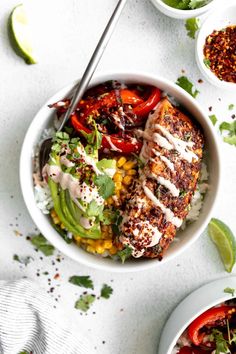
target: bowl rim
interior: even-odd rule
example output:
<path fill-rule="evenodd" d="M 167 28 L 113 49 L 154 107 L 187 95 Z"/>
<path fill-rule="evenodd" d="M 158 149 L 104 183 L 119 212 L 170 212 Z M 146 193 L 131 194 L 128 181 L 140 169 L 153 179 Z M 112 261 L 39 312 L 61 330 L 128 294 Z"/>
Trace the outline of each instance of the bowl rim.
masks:
<path fill-rule="evenodd" d="M 221 303 L 232 299 L 236 299 L 236 294 L 232 296 L 231 294 L 223 292 L 226 287 L 231 287 L 236 289 L 236 275 L 233 275 L 213 280 L 207 283 L 196 289 L 186 296 L 174 309 L 168 318 L 166 322 L 162 331 L 158 350 L 158 354 L 171 354 L 177 342 L 181 335 L 194 320 L 203 313 L 209 309 Z M 191 304 L 195 304 L 193 303 L 196 302 L 196 298 L 198 298 L 199 302 L 196 306 L 197 310 L 190 310 L 188 316 L 188 320 L 179 328 L 168 347 L 165 346 L 165 350 L 168 352 L 159 351 L 161 350 L 162 343 L 164 340 L 164 336 L 168 330 L 173 319 L 175 322 L 180 313 L 183 313 L 186 308 Z M 202 297 L 203 293 L 207 294 L 208 299 Z"/>
<path fill-rule="evenodd" d="M 133 82 L 148 82 L 154 85 L 158 82 L 173 90 L 177 91 L 182 98 L 188 101 L 188 103 L 194 107 L 202 117 L 207 127 L 210 131 L 211 137 L 214 143 L 214 153 L 216 160 L 218 179 L 216 180 L 215 187 L 216 192 L 212 199 L 212 201 L 204 216 L 204 220 L 199 226 L 192 237 L 185 242 L 187 243 L 171 254 L 165 256 L 161 262 L 156 259 L 149 259 L 142 262 L 122 264 L 114 261 L 110 264 L 101 263 L 97 262 L 98 258 L 94 255 L 92 261 L 80 257 L 76 251 L 74 252 L 71 246 L 66 243 L 62 237 L 57 238 L 52 235 L 53 233 L 58 234 L 54 229 L 49 231 L 49 221 L 45 227 L 43 224 L 39 224 L 39 218 L 43 222 L 45 216 L 37 206 L 33 197 L 34 191 L 29 185 L 32 185 L 32 167 L 29 161 L 29 146 L 33 150 L 35 147 L 35 141 L 29 144 L 31 132 L 37 129 L 40 116 L 49 103 L 54 102 L 60 98 L 66 96 L 73 88 L 79 80 L 74 81 L 58 91 L 44 103 L 34 117 L 28 128 L 22 145 L 20 157 L 20 165 L 19 170 L 21 190 L 25 204 L 32 219 L 42 233 L 57 249 L 70 258 L 84 265 L 97 269 L 121 273 L 128 272 L 142 271 L 162 265 L 176 257 L 193 244 L 200 236 L 209 222 L 218 198 L 221 180 L 221 161 L 219 144 L 217 135 L 206 113 L 198 102 L 184 90 L 171 81 L 154 74 L 142 71 L 130 72 L 121 71 L 119 72 L 108 72 L 95 75 L 91 82 L 91 86 L 95 85 L 113 78 L 114 79 Z M 27 174 L 27 181 L 25 170 L 31 174 Z M 33 151 L 31 151 L 31 160 L 33 156 Z M 47 122 L 49 115 L 48 113 L 47 119 L 43 121 Z M 31 198 L 33 204 L 31 206 Z M 32 192 L 31 196 L 28 194 Z"/>
<path fill-rule="evenodd" d="M 236 10 L 236 4 L 231 0 L 224 6 L 224 10 L 222 12 L 222 9 L 218 7 L 205 19 L 197 35 L 197 38 L 195 44 L 195 55 L 198 67 L 203 74 L 208 80 L 210 83 L 220 88 L 227 89 L 227 90 L 236 88 L 236 83 L 229 82 L 221 80 L 208 68 L 206 66 L 203 61 L 204 57 L 203 50 L 206 37 L 203 37 L 204 30 L 207 29 L 209 22 L 211 22 L 214 17 L 223 12 L 223 13 L 231 8 L 235 8 L 233 9 Z M 211 34 L 210 32 L 209 35 Z"/>
<path fill-rule="evenodd" d="M 206 5 L 196 9 L 186 9 L 188 10 L 177 9 L 165 3 L 164 0 L 152 0 L 152 2 L 157 4 L 161 7 L 169 12 L 176 13 L 180 14 L 178 15 L 183 15 L 190 14 L 194 17 L 200 14 L 201 13 L 206 12 L 210 10 L 214 4 L 218 2 L 218 0 L 213 0 L 209 3 Z"/>

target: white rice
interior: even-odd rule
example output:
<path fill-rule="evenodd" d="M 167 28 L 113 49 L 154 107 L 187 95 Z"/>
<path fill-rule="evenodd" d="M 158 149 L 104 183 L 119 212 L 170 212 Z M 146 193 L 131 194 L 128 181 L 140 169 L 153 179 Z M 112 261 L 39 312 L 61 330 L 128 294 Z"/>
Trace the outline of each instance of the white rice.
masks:
<path fill-rule="evenodd" d="M 50 190 L 48 185 L 46 184 L 40 184 L 42 185 L 37 184 L 36 186 L 35 184 L 34 191 L 35 199 L 37 207 L 41 210 L 43 214 L 49 214 L 50 211 L 53 207 L 53 201 L 52 199 Z"/>

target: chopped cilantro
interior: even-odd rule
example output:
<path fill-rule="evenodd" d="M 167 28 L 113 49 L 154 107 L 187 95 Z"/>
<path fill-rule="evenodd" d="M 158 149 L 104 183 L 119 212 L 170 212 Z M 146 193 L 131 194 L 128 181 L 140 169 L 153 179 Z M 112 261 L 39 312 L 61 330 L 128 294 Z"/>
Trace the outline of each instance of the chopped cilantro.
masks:
<path fill-rule="evenodd" d="M 223 137 L 224 142 L 225 142 L 231 145 L 235 145 L 236 147 L 236 121 L 231 122 L 233 123 L 226 122 L 222 122 L 219 127 L 221 134 L 224 132 L 228 132 L 228 134 Z"/>
<path fill-rule="evenodd" d="M 188 36 L 193 39 L 195 39 L 196 33 L 198 31 L 199 27 L 199 19 L 195 18 L 189 18 L 191 19 L 187 19 L 185 23 L 185 27 L 187 31 Z"/>
<path fill-rule="evenodd" d="M 186 76 L 182 76 L 178 78 L 176 84 L 182 88 L 192 96 L 192 98 L 193 96 L 195 99 L 199 92 L 197 89 L 194 89 L 193 85 L 188 79 Z"/>
<path fill-rule="evenodd" d="M 212 335 L 214 339 L 216 346 L 216 354 L 225 353 L 229 352 L 228 351 L 228 345 L 227 341 L 224 337 L 222 332 L 217 329 L 213 329 L 212 331 Z"/>
<path fill-rule="evenodd" d="M 233 110 L 234 108 L 234 104 L 229 104 L 228 108 L 229 110 Z"/>
<path fill-rule="evenodd" d="M 81 130 L 80 132 L 86 139 L 88 143 L 88 144 L 92 145 L 97 151 L 101 146 L 102 140 L 102 134 L 98 131 L 96 122 L 91 118 L 91 123 L 93 124 L 94 128 L 94 129 L 91 133 L 87 133 Z"/>
<path fill-rule="evenodd" d="M 224 293 L 227 293 L 232 295 L 233 297 L 235 293 L 235 289 L 228 287 L 227 286 L 224 290 Z"/>
<path fill-rule="evenodd" d="M 217 124 L 218 119 L 217 119 L 216 115 L 209 115 L 209 117 L 213 125 L 215 126 L 216 122 Z"/>
<path fill-rule="evenodd" d="M 95 295 L 91 294 L 85 294 L 80 296 L 79 300 L 77 300 L 75 304 L 75 308 L 80 310 L 84 312 L 87 312 L 95 300 Z"/>
<path fill-rule="evenodd" d="M 114 194 L 115 186 L 113 180 L 107 175 L 97 175 L 94 181 L 95 184 L 98 188 L 99 193 L 105 200 Z"/>
<path fill-rule="evenodd" d="M 120 258 L 123 265 L 127 259 L 131 256 L 132 252 L 132 248 L 128 246 L 127 246 L 122 250 L 117 252 L 117 254 Z"/>
<path fill-rule="evenodd" d="M 94 200 L 92 200 L 89 204 L 86 212 L 88 217 L 94 216 L 98 216 L 102 213 L 103 209 L 103 205 L 98 205 L 96 201 Z"/>
<path fill-rule="evenodd" d="M 177 9 L 183 10 L 187 10 L 196 9 L 202 7 L 206 5 L 211 1 L 209 0 L 164 0 L 164 2 L 168 5 Z"/>
<path fill-rule="evenodd" d="M 33 236 L 31 239 L 31 243 L 40 251 L 46 256 L 50 256 L 53 255 L 55 249 L 53 245 L 49 244 L 48 242 L 42 234 L 38 234 L 40 235 Z"/>
<path fill-rule="evenodd" d="M 209 59 L 205 58 L 204 58 L 203 62 L 207 68 L 210 68 L 211 63 Z"/>
<path fill-rule="evenodd" d="M 13 260 L 14 260 L 20 263 L 25 265 L 26 267 L 30 262 L 32 259 L 33 261 L 33 257 L 29 256 L 23 257 L 21 257 L 16 254 L 13 255 Z"/>
<path fill-rule="evenodd" d="M 112 293 L 113 293 L 113 289 L 109 286 L 106 284 L 104 284 L 101 290 L 101 292 L 100 296 L 106 299 L 109 299 Z"/>
<path fill-rule="evenodd" d="M 206 5 L 211 1 L 209 0 L 191 0 L 189 3 L 189 8 L 191 9 L 195 9 L 200 8 Z"/>
<path fill-rule="evenodd" d="M 94 289 L 93 281 L 91 280 L 90 276 L 73 276 L 69 278 L 69 282 L 75 285 L 86 288 Z"/>

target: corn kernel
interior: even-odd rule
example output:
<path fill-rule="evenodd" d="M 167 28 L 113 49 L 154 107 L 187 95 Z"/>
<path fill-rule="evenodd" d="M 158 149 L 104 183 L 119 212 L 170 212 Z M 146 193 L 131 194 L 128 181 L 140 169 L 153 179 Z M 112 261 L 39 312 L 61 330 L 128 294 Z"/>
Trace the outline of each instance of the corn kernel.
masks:
<path fill-rule="evenodd" d="M 97 246 L 96 249 L 96 253 L 100 254 L 104 253 L 104 248 L 101 246 Z"/>
<path fill-rule="evenodd" d="M 80 242 L 81 241 L 81 237 L 78 235 L 74 235 L 74 240 L 75 238 L 76 242 Z"/>
<path fill-rule="evenodd" d="M 95 253 L 95 251 L 94 247 L 93 247 L 89 245 L 87 248 L 87 251 L 91 253 Z"/>
<path fill-rule="evenodd" d="M 50 213 L 52 217 L 58 216 L 57 215 L 54 209 L 52 209 Z"/>
<path fill-rule="evenodd" d="M 117 248 L 114 246 L 113 246 L 109 249 L 109 253 L 112 255 L 116 254 L 117 252 Z"/>
<path fill-rule="evenodd" d="M 131 184 L 133 179 L 132 176 L 128 176 L 128 175 L 124 177 L 123 182 L 124 184 L 128 186 L 129 185 Z"/>
<path fill-rule="evenodd" d="M 95 242 L 95 241 L 91 239 L 87 239 L 86 243 L 89 245 L 93 246 Z"/>
<path fill-rule="evenodd" d="M 65 229 L 65 227 L 63 223 L 61 223 L 60 227 L 62 228 L 60 229 Z"/>
<path fill-rule="evenodd" d="M 112 240 L 108 240 L 104 241 L 104 248 L 107 249 L 111 249 L 113 245 L 112 242 Z"/>
<path fill-rule="evenodd" d="M 55 217 L 52 217 L 54 224 L 56 224 L 56 225 L 60 223 L 60 221 L 58 217 L 57 216 L 53 216 Z"/>
<path fill-rule="evenodd" d="M 137 172 L 135 169 L 131 169 L 127 171 L 127 175 L 132 176 L 136 175 L 136 171 Z"/>
<path fill-rule="evenodd" d="M 107 204 L 110 205 L 114 204 L 113 203 L 113 199 L 114 198 L 110 197 L 107 199 Z"/>
<path fill-rule="evenodd" d="M 125 157 L 122 156 L 122 158 L 121 156 L 117 162 L 117 167 L 119 168 L 123 166 L 126 162 L 127 161 Z"/>
<path fill-rule="evenodd" d="M 128 161 L 122 166 L 125 171 L 132 169 L 136 164 L 136 162 L 134 161 L 130 161 L 132 160 Z"/>
<path fill-rule="evenodd" d="M 117 191 L 121 190 L 122 186 L 122 183 L 120 182 L 116 182 L 115 185 L 115 190 Z"/>
<path fill-rule="evenodd" d="M 122 174 L 118 172 L 116 172 L 113 178 L 114 181 L 117 182 L 122 182 L 123 176 L 122 178 Z"/>

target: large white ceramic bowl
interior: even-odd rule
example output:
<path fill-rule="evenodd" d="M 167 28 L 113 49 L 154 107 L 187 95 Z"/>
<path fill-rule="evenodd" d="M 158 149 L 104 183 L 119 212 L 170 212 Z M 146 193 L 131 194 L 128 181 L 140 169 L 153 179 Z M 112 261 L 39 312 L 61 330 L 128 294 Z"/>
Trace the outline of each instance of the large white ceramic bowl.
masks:
<path fill-rule="evenodd" d="M 236 84 L 234 83 L 223 81 L 218 78 L 204 63 L 204 53 L 203 51 L 205 43 L 206 38 L 215 30 L 220 30 L 230 25 L 236 25 L 236 4 L 235 0 L 227 0 L 224 5 L 219 7 L 213 12 L 211 14 L 205 21 L 202 26 L 197 37 L 195 53 L 198 66 L 200 70 L 207 80 L 212 84 L 220 88 L 228 90 L 236 90 Z"/>
<path fill-rule="evenodd" d="M 26 205 L 31 216 L 37 226 L 45 237 L 57 248 L 69 257 L 80 263 L 96 268 L 112 271 L 122 272 L 133 271 L 137 271 L 153 267 L 157 267 L 176 256 L 194 242 L 200 235 L 207 225 L 211 217 L 213 208 L 218 194 L 220 178 L 220 159 L 217 138 L 212 127 L 211 122 L 206 114 L 201 108 L 196 100 L 179 87 L 171 82 L 159 77 L 153 75 L 142 73 L 117 73 L 101 75 L 92 80 L 91 86 L 113 79 L 128 83 L 136 83 L 153 85 L 158 87 L 172 96 L 191 113 L 200 124 L 204 131 L 206 143 L 207 161 L 209 172 L 209 190 L 204 199 L 204 203 L 199 217 L 197 221 L 187 226 L 184 231 L 179 232 L 179 241 L 172 244 L 166 253 L 161 263 L 155 259 L 143 259 L 128 261 L 124 265 L 109 258 L 104 258 L 90 254 L 81 249 L 74 244 L 67 244 L 55 230 L 50 223 L 49 218 L 45 215 L 37 208 L 34 197 L 34 189 L 32 177 L 32 172 L 34 149 L 39 141 L 43 131 L 52 125 L 54 111 L 48 108 L 48 104 L 59 100 L 68 96 L 76 83 L 73 83 L 63 89 L 50 98 L 35 116 L 28 130 L 23 143 L 20 161 L 20 181 L 23 195 Z"/>
<path fill-rule="evenodd" d="M 213 0 L 208 4 L 200 8 L 192 10 L 182 10 L 174 8 L 166 4 L 165 4 L 163 0 L 151 0 L 151 1 L 156 8 L 163 13 L 168 16 L 174 18 L 182 20 L 197 17 L 208 12 L 214 8 L 220 0 Z"/>
<path fill-rule="evenodd" d="M 224 292 L 224 289 L 228 287 L 231 288 L 236 289 L 236 276 L 230 276 L 222 279 L 216 280 L 203 286 L 192 293 L 183 300 L 175 309 L 172 313 L 167 321 L 165 326 L 162 332 L 159 347 L 158 354 L 171 354 L 179 338 L 184 331 L 192 322 L 196 318 L 204 312 L 210 308 L 215 306 L 223 302 L 236 297 L 232 297 L 232 295 Z"/>

